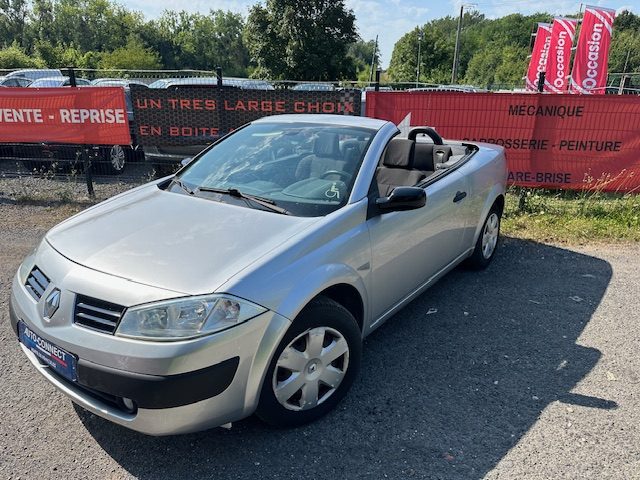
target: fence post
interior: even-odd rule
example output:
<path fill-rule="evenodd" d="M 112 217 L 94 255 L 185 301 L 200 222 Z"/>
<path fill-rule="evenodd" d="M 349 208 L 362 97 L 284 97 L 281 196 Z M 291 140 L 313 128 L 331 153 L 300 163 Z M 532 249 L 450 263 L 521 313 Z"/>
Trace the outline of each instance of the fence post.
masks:
<path fill-rule="evenodd" d="M 546 74 L 545 72 L 539 72 L 538 81 L 538 92 L 543 94 L 544 90 L 545 78 Z"/>
<path fill-rule="evenodd" d="M 77 85 L 76 77 L 74 67 L 71 66 L 67 68 L 71 88 L 72 87 L 76 87 Z"/>
<path fill-rule="evenodd" d="M 381 70 L 379 67 L 376 71 L 374 89 L 375 91 L 379 91 L 380 84 Z"/>
<path fill-rule="evenodd" d="M 88 195 L 89 195 L 91 199 L 95 198 L 94 188 L 92 176 L 92 163 L 89 157 L 88 146 L 84 144 L 75 155 L 82 157 L 83 169 L 84 169 Z M 67 68 L 68 72 L 70 87 L 77 87 L 77 83 L 76 78 L 74 67 L 71 66 Z"/>
<path fill-rule="evenodd" d="M 88 195 L 89 195 L 91 199 L 95 198 L 94 188 L 92 176 L 92 163 L 89 156 L 89 148 L 85 144 L 81 150 L 82 151 L 83 169 L 84 169 L 86 182 Z"/>
<path fill-rule="evenodd" d="M 628 75 L 622 75 L 620 82 L 619 88 L 618 95 L 623 95 L 624 93 L 625 88 L 627 88 L 627 84 L 629 80 L 630 82 L 631 77 Z"/>
<path fill-rule="evenodd" d="M 223 83 L 222 68 L 219 66 L 215 68 L 217 80 L 217 85 L 220 89 L 223 85 Z"/>

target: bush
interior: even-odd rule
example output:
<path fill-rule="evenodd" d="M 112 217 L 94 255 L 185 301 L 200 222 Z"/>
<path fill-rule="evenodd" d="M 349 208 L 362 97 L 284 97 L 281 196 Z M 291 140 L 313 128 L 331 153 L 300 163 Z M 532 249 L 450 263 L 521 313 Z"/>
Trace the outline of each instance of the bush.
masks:
<path fill-rule="evenodd" d="M 38 68 L 43 68 L 46 66 L 43 60 L 37 57 L 30 57 L 20 48 L 15 44 L 11 46 L 0 50 L 0 69 Z"/>

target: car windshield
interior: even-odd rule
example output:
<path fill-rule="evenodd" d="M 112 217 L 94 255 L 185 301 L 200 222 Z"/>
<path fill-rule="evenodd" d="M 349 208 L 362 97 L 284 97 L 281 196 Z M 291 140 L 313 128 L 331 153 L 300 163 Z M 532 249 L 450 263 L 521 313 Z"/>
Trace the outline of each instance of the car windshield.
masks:
<path fill-rule="evenodd" d="M 301 123 L 255 123 L 242 128 L 204 152 L 177 176 L 171 187 L 171 191 L 178 191 L 254 208 L 273 210 L 265 207 L 267 203 L 296 216 L 319 216 L 328 214 L 346 204 L 357 173 L 375 130 L 353 127 L 323 124 Z M 263 205 L 242 196 L 256 196 L 263 201 Z"/>

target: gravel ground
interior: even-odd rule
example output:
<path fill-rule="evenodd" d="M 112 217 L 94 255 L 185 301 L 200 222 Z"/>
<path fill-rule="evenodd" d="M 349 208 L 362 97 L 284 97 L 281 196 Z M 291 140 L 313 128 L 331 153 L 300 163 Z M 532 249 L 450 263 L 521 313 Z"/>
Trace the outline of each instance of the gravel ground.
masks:
<path fill-rule="evenodd" d="M 320 479 L 352 478 L 507 479 L 591 478 L 640 479 L 640 360 L 638 355 L 640 279 L 640 248 L 637 244 L 564 248 L 514 239 L 504 239 L 494 263 L 485 272 L 454 271 L 366 339 L 361 376 L 337 410 L 314 424 L 291 430 L 274 430 L 253 417 L 235 424 L 231 431 L 220 429 L 185 436 L 152 438 L 129 431 L 79 409 L 32 370 L 20 350 L 8 322 L 9 283 L 21 260 L 51 226 L 81 207 L 15 204 L 6 194 L 0 196 L 0 350 L 2 357 L 0 387 L 0 478 L 182 479 L 187 478 L 297 478 Z M 0 192 L 9 190 L 3 179 Z"/>
<path fill-rule="evenodd" d="M 75 202 L 86 203 L 93 201 L 89 196 L 85 177 L 83 173 L 68 175 L 53 176 L 47 173 L 40 175 L 28 175 L 21 166 L 16 167 L 15 163 L 0 159 L 0 201 L 6 202 L 15 201 L 26 202 L 38 202 L 49 205 L 71 201 Z M 95 176 L 93 183 L 95 200 L 103 200 L 153 179 L 153 173 L 148 165 L 139 163 L 128 165 L 123 176 Z"/>

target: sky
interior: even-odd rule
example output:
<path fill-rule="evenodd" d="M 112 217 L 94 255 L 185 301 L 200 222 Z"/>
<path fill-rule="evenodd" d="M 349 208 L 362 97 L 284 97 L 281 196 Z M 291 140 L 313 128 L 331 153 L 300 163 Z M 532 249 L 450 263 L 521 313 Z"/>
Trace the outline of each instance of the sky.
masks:
<path fill-rule="evenodd" d="M 530 14 L 542 11 L 557 15 L 566 15 L 580 10 L 582 3 L 569 0 L 526 0 L 522 1 L 512 0 L 442 0 L 438 1 L 398 0 L 346 0 L 347 7 L 354 11 L 359 35 L 365 40 L 373 40 L 378 35 L 382 66 L 386 68 L 390 60 L 394 45 L 400 37 L 417 26 L 422 25 L 433 19 L 448 15 L 457 16 L 463 2 L 466 9 L 475 9 L 489 18 L 499 17 L 512 13 Z M 149 19 L 157 17 L 165 10 L 185 10 L 193 12 L 207 13 L 211 9 L 231 10 L 242 14 L 246 17 L 250 8 L 258 0 L 192 0 L 186 3 L 174 0 L 119 0 L 122 4 L 131 9 L 140 11 Z M 592 0 L 588 5 L 598 5 L 620 11 L 626 9 L 640 15 L 640 0 Z"/>

